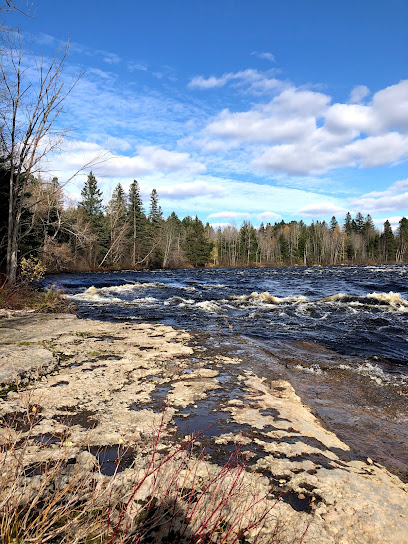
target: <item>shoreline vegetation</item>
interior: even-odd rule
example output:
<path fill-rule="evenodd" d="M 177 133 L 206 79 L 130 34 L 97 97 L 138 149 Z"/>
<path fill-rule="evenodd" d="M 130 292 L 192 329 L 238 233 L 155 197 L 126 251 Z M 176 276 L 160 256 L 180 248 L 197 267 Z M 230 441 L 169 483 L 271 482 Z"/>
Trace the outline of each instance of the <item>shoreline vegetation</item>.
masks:
<path fill-rule="evenodd" d="M 302 221 L 266 223 L 255 227 L 248 221 L 244 221 L 241 227 L 232 226 L 214 227 L 208 223 L 204 225 L 198 217 L 184 217 L 181 221 L 173 211 L 166 219 L 161 209 L 157 191 L 153 190 L 150 197 L 149 209 L 146 214 L 137 180 L 132 181 L 128 195 L 118 183 L 107 206 L 102 205 L 104 199 L 95 176 L 90 172 L 84 185 L 78 205 L 65 206 L 63 188 L 56 177 L 50 183 L 32 175 L 26 185 L 22 205 L 22 216 L 18 238 L 18 261 L 21 266 L 22 259 L 36 259 L 42 262 L 47 273 L 101 271 L 127 269 L 144 269 L 214 267 L 227 268 L 250 267 L 376 264 L 408 263 L 408 218 L 402 217 L 394 234 L 389 221 L 385 221 L 382 233 L 376 228 L 370 215 L 357 214 L 354 218 L 348 212 L 343 221 L 333 216 L 329 224 L 324 221 L 314 221 L 308 226 Z M 0 232 L 3 242 L 7 240 L 7 219 L 8 195 L 3 193 L 0 206 L 1 216 Z M 5 264 L 7 247 L 4 243 L 0 248 L 0 262 Z M 0 173 L 6 186 L 8 172 L 3 169 Z"/>
<path fill-rule="evenodd" d="M 69 314 L 47 314 L 3 311 L 0 332 L 0 400 L 1 536 L 3 542 L 69 542 L 101 544 L 136 542 L 207 544 L 276 543 L 280 544 L 403 543 L 408 530 L 405 513 L 407 485 L 374 460 L 358 458 L 333 432 L 321 424 L 282 375 L 283 367 L 271 360 L 267 378 L 247 369 L 246 360 L 197 341 L 191 334 L 162 325 L 105 322 L 81 319 Z M 214 422 L 206 426 L 210 441 L 202 434 L 177 430 L 176 423 L 186 429 L 196 406 L 216 406 L 227 426 L 222 432 Z M 209 421 L 213 410 L 206 410 Z"/>

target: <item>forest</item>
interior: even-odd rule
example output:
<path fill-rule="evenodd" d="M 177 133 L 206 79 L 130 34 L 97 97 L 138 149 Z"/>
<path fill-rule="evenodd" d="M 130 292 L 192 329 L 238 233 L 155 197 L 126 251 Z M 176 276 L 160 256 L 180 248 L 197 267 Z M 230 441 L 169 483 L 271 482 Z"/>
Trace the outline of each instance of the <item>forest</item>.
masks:
<path fill-rule="evenodd" d="M 354 218 L 348 212 L 345 218 L 332 218 L 329 224 L 324 221 L 313 221 L 309 226 L 302 221 L 269 223 L 254 226 L 247 220 L 239 227 L 214 228 L 208 223 L 204 225 L 198 216 L 179 218 L 174 212 L 164 218 L 156 189 L 152 191 L 149 202 L 143 203 L 138 180 L 130 183 L 128 194 L 119 183 L 107 202 L 91 169 L 100 162 L 97 156 L 67 179 L 45 179 L 41 173 L 48 155 L 52 155 L 67 138 L 67 129 L 57 119 L 66 113 L 65 102 L 83 74 L 79 74 L 67 82 L 63 69 L 70 43 L 61 47 L 51 59 L 38 59 L 34 72 L 26 69 L 28 49 L 17 31 L 9 29 L 0 36 L 0 268 L 9 287 L 16 284 L 23 259 L 39 263 L 49 272 L 151 268 L 325 265 L 382 263 L 408 263 L 408 221 L 404 216 L 394 232 L 388 220 L 380 232 L 369 215 L 356 214 Z M 63 190 L 77 174 L 89 171 L 78 204 L 68 204 Z"/>
<path fill-rule="evenodd" d="M 139 183 L 134 179 L 127 194 L 119 183 L 114 190 L 108 204 L 104 205 L 104 196 L 93 173 L 89 171 L 78 205 L 66 205 L 63 190 L 56 177 L 48 182 L 32 175 L 25 189 L 19 233 L 19 259 L 31 257 L 41 260 L 48 272 L 82 271 L 104 269 L 125 269 L 196 267 L 217 267 L 324 265 L 386 263 L 403 263 L 408 261 L 408 218 L 402 218 L 395 234 L 387 220 L 382 232 L 375 228 L 372 217 L 357 213 L 353 219 L 349 212 L 342 220 L 332 217 L 330 223 L 314 221 L 308 226 L 302 221 L 267 223 L 255 227 L 248 221 L 244 221 L 241 227 L 231 226 L 215 229 L 209 224 L 204 225 L 197 216 L 180 218 L 173 212 L 167 218 L 163 216 L 157 191 L 153 189 L 148 204 L 142 202 Z M 7 244 L 7 195 L 4 190 L 0 203 L 1 264 L 4 269 Z M 2 170 L 2 187 L 6 188 L 9 172 Z"/>

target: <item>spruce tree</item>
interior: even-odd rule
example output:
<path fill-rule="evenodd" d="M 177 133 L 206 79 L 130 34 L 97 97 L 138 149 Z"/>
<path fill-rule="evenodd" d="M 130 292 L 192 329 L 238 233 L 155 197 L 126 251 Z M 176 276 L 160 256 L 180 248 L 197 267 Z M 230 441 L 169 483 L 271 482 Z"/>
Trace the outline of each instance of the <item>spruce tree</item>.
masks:
<path fill-rule="evenodd" d="M 153 189 L 151 194 L 150 201 L 149 220 L 154 229 L 157 229 L 160 225 L 163 219 L 163 215 L 161 207 L 159 205 L 157 189 Z"/>
<path fill-rule="evenodd" d="M 79 209 L 83 211 L 86 220 L 90 223 L 91 227 L 95 234 L 97 239 L 97 245 L 93 248 L 92 255 L 89 256 L 94 265 L 98 264 L 100 259 L 104 258 L 109 246 L 109 231 L 107 221 L 103 213 L 102 198 L 102 193 L 98 188 L 96 179 L 91 170 L 81 192 L 82 199 L 79 203 Z"/>
<path fill-rule="evenodd" d="M 149 238 L 147 244 L 149 258 L 147 259 L 149 268 L 160 268 L 163 263 L 163 258 L 161 234 L 161 229 L 163 222 L 163 216 L 161 208 L 159 205 L 157 190 L 153 188 L 150 199 L 150 207 L 148 219 L 149 220 L 148 231 Z"/>
<path fill-rule="evenodd" d="M 346 234 L 350 234 L 352 231 L 352 218 L 350 212 L 347 212 L 344 223 L 343 228 Z"/>
<path fill-rule="evenodd" d="M 335 216 L 332 216 L 330 223 L 330 230 L 333 231 L 335 230 L 338 225 L 338 222 Z"/>
<path fill-rule="evenodd" d="M 144 213 L 143 204 L 140 193 L 139 183 L 135 179 L 130 186 L 129 193 L 128 220 L 130 229 L 129 233 L 132 243 L 132 261 L 134 267 L 142 258 L 143 248 L 146 246 L 146 217 Z"/>
<path fill-rule="evenodd" d="M 91 170 L 81 192 L 82 199 L 79 203 L 79 207 L 83 210 L 87 218 L 91 223 L 93 227 L 97 226 L 98 221 L 102 212 L 102 193 L 97 186 L 97 181 Z"/>
<path fill-rule="evenodd" d="M 184 252 L 186 257 L 194 267 L 204 267 L 210 260 L 213 244 L 209 242 L 205 234 L 204 226 L 197 216 L 192 221 L 191 217 L 189 222 L 182 221 L 183 225 L 187 223 L 186 234 L 184 245 Z"/>
<path fill-rule="evenodd" d="M 394 234 L 390 223 L 387 219 L 384 224 L 384 230 L 382 236 L 381 234 L 381 239 L 383 251 L 383 255 L 386 262 L 395 261 L 396 255 L 396 244 Z"/>

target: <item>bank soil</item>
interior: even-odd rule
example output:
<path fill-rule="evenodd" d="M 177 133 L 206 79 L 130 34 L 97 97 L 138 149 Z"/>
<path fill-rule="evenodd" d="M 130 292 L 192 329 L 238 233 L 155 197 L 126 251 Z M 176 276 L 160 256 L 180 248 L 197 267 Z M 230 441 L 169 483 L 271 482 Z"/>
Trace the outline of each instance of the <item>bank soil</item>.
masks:
<path fill-rule="evenodd" d="M 280 521 L 283 528 L 280 535 L 281 542 L 299 542 L 308 526 L 303 542 L 333 544 L 408 543 L 407 485 L 373 459 L 356 457 L 345 442 L 319 421 L 279 370 L 278 365 L 251 366 L 238 351 L 228 354 L 207 348 L 197 336 L 162 325 L 103 322 L 79 319 L 71 315 L 50 315 L 5 312 L 1 318 L 0 339 L 0 382 L 2 389 L 0 408 L 2 444 L 8 443 L 12 434 L 21 437 L 30 432 L 22 463 L 26 465 L 56 457 L 64 440 L 64 453 L 72 462 L 91 468 L 97 465 L 103 478 L 120 477 L 125 484 L 150 454 L 152 437 L 163 417 L 160 447 L 166 452 L 175 450 L 192 432 L 207 429 L 199 441 L 204 448 L 209 467 L 222 466 L 237 447 L 246 463 L 246 475 L 253 489 L 277 502 L 263 528 L 265 543 Z M 27 409 L 35 415 L 35 425 L 28 431 L 21 423 Z M 123 450 L 120 463 L 116 453 Z"/>

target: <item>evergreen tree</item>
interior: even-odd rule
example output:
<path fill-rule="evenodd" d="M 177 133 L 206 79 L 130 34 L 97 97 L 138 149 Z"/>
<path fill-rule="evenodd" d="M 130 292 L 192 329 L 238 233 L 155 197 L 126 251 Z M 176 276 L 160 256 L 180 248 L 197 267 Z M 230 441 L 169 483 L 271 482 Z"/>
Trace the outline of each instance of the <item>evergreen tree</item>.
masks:
<path fill-rule="evenodd" d="M 99 260 L 104 258 L 109 247 L 109 228 L 105 217 L 103 213 L 102 198 L 102 193 L 98 188 L 96 179 L 91 170 L 81 192 L 82 199 L 79 203 L 79 208 L 84 214 L 86 220 L 90 223 L 91 227 L 95 234 L 98 242 L 96 247 L 92 248 L 90 259 L 95 267 Z"/>
<path fill-rule="evenodd" d="M 364 226 L 364 230 L 365 232 L 369 231 L 373 231 L 375 230 L 375 226 L 370 214 L 368 214 L 365 219 Z"/>
<path fill-rule="evenodd" d="M 364 232 L 365 220 L 363 216 L 359 211 L 356 215 L 355 219 L 353 221 L 353 230 L 356 232 Z"/>
<path fill-rule="evenodd" d="M 333 231 L 335 230 L 338 225 L 338 222 L 335 216 L 332 216 L 330 223 L 330 230 Z"/>
<path fill-rule="evenodd" d="M 150 268 L 160 268 L 163 264 L 163 256 L 161 234 L 161 229 L 163 222 L 163 215 L 160 205 L 159 207 L 158 195 L 156 189 L 153 189 L 150 198 L 150 206 L 148 218 L 148 228 L 147 251 L 148 256 L 146 260 L 147 264 Z"/>
<path fill-rule="evenodd" d="M 350 212 L 347 212 L 343 226 L 343 229 L 346 234 L 350 234 L 352 231 L 352 218 Z"/>
<path fill-rule="evenodd" d="M 143 250 L 146 245 L 146 217 L 144 213 L 143 204 L 140 194 L 140 190 L 138 182 L 135 179 L 130 186 L 129 193 L 128 220 L 130 229 L 129 234 L 132 241 L 132 258 L 133 266 L 137 264 L 142 258 Z"/>
<path fill-rule="evenodd" d="M 381 238 L 383 253 L 384 260 L 387 262 L 391 261 L 395 261 L 396 257 L 396 244 L 394 234 L 390 223 L 387 219 L 384 224 L 384 230 Z"/>
<path fill-rule="evenodd" d="M 398 233 L 398 261 L 403 262 L 407 256 L 408 250 L 408 219 L 403 216 L 399 222 Z"/>
<path fill-rule="evenodd" d="M 148 217 L 150 222 L 154 229 L 157 229 L 160 225 L 163 219 L 163 215 L 161 207 L 159 206 L 158 197 L 159 199 L 156 189 L 153 189 L 150 198 L 150 208 Z"/>
<path fill-rule="evenodd" d="M 89 220 L 93 227 L 97 227 L 102 213 L 102 193 L 97 186 L 97 181 L 91 170 L 81 192 L 82 199 L 79 203 L 79 207 L 83 210 L 88 220 Z"/>
<path fill-rule="evenodd" d="M 195 219 L 188 222 L 184 246 L 184 250 L 186 257 L 194 267 L 203 267 L 209 262 L 213 248 L 213 244 L 207 240 L 203 223 L 196 216 Z"/>

